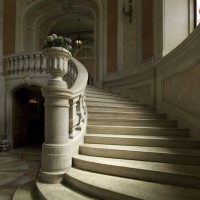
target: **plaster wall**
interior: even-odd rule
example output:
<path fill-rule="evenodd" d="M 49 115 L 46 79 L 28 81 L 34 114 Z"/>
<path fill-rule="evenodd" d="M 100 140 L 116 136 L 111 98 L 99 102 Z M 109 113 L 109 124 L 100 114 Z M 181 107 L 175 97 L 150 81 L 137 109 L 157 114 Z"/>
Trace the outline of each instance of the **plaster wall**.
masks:
<path fill-rule="evenodd" d="M 200 44 L 200 26 L 193 31 L 189 37 L 170 53 L 155 63 L 154 63 L 142 71 L 138 72 L 133 75 L 125 76 L 105 83 L 105 87 L 107 87 L 111 90 L 131 97 L 143 103 L 146 103 L 150 107 L 155 107 L 159 113 L 167 113 L 169 119 L 178 120 L 179 127 L 188 128 L 190 131 L 190 135 L 195 138 L 200 138 L 200 78 L 200 56 L 199 52 Z"/>
<path fill-rule="evenodd" d="M 0 134 L 4 134 L 5 133 L 4 126 L 5 128 L 4 123 L 4 108 L 5 98 L 4 100 L 5 94 L 5 80 L 3 76 L 2 77 L 3 69 L 3 63 L 1 59 L 1 58 L 3 55 L 3 27 L 4 11 L 4 0 L 1 0 L 0 3 L 0 111 L 1 109 L 0 116 Z"/>
<path fill-rule="evenodd" d="M 189 35 L 190 31 L 190 10 L 188 5 L 190 0 L 175 0 L 177 1 L 171 0 L 163 0 L 163 55 L 165 55 L 171 51 L 177 46 Z"/>
<path fill-rule="evenodd" d="M 167 112 L 170 118 L 177 119 L 181 127 L 189 128 L 192 136 L 200 138 L 200 92 L 199 94 L 200 86 L 200 56 L 198 50 L 200 47 L 200 27 L 197 27 L 187 39 L 180 45 L 161 60 L 161 62 L 155 65 L 157 71 L 156 82 L 157 80 L 156 89 L 157 96 L 156 100 L 157 108 L 162 112 Z"/>
<path fill-rule="evenodd" d="M 137 55 L 137 49 L 138 41 L 137 28 L 138 18 L 140 14 L 138 11 L 137 6 L 138 8 L 138 2 L 134 1 L 133 2 L 133 8 L 134 8 L 132 16 L 132 21 L 130 24 L 130 19 L 128 15 L 126 16 L 121 16 L 123 20 L 123 28 L 122 26 L 123 32 L 123 66 L 121 72 L 121 74 L 130 74 L 137 66 L 137 60 L 138 62 Z M 128 1 L 125 1 L 126 5 L 126 11 L 128 11 Z M 122 5 L 122 4 L 120 6 L 121 9 Z"/>
<path fill-rule="evenodd" d="M 1 0 L 0 3 L 0 58 L 3 54 L 3 23 L 4 9 L 4 0 Z"/>
<path fill-rule="evenodd" d="M 5 55 L 14 54 L 15 52 L 15 31 L 16 13 L 16 0 L 7 0 L 5 1 L 4 2 L 4 15 L 3 32 L 3 54 Z"/>

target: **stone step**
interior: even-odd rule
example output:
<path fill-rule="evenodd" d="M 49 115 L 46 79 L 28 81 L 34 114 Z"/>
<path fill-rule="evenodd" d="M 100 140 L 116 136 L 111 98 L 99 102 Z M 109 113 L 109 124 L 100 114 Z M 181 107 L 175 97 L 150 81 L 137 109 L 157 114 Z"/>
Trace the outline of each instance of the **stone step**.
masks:
<path fill-rule="evenodd" d="M 115 105 L 126 105 L 128 104 L 130 106 L 137 105 L 146 107 L 145 106 L 147 105 L 143 104 L 140 104 L 136 102 L 128 100 L 124 100 L 112 99 L 94 98 L 88 98 L 86 99 L 87 105 L 91 104 L 92 105 L 98 105 L 103 103 L 104 105 L 109 106 L 114 104 Z"/>
<path fill-rule="evenodd" d="M 50 184 L 41 182 L 42 181 L 37 181 L 37 186 L 39 193 L 40 199 L 43 200 L 80 200 L 97 200 L 97 198 L 93 197 L 91 197 L 79 191 L 75 190 L 75 189 L 61 183 Z"/>
<path fill-rule="evenodd" d="M 127 106 L 128 103 L 128 106 L 133 107 L 145 107 L 143 108 L 147 107 L 143 104 L 134 103 L 120 102 L 103 102 L 103 106 L 107 106 L 105 107 L 112 106 Z M 102 105 L 102 101 L 95 102 L 93 101 L 87 101 L 87 106 L 100 106 Z"/>
<path fill-rule="evenodd" d="M 102 104 L 100 105 L 87 105 L 88 111 L 88 112 L 93 111 L 105 111 L 105 110 L 107 111 L 124 112 L 122 111 L 127 112 L 143 112 L 148 113 L 150 112 L 151 113 L 156 111 L 154 109 L 138 106 L 118 106 L 114 105 L 110 106 L 105 106 Z"/>
<path fill-rule="evenodd" d="M 114 125 L 123 126 L 132 126 L 155 127 L 176 127 L 177 125 L 177 121 L 170 120 L 156 119 L 137 119 L 135 120 L 121 119 L 107 118 L 109 119 L 102 118 L 98 118 L 98 119 L 89 117 L 88 120 L 88 125 L 103 125 L 116 126 Z"/>
<path fill-rule="evenodd" d="M 119 112 L 111 111 L 113 112 L 105 111 L 91 111 L 88 113 L 88 117 L 97 119 L 100 118 L 107 118 L 124 119 L 165 119 L 167 118 L 166 114 L 149 113 L 133 112 Z"/>
<path fill-rule="evenodd" d="M 106 134 L 125 135 L 139 135 L 158 136 L 173 136 L 177 137 L 182 136 L 184 137 L 188 135 L 188 130 L 186 129 L 177 128 L 165 127 L 166 128 L 160 127 L 138 127 L 128 126 L 124 127 L 120 126 L 109 126 L 91 125 L 87 125 L 87 133 Z"/>
<path fill-rule="evenodd" d="M 192 149 L 169 148 L 156 147 L 152 147 L 130 146 L 114 145 L 92 144 L 84 144 L 80 146 L 80 154 L 92 156 L 102 157 L 106 157 L 124 159 L 139 160 L 157 162 L 170 163 L 181 164 L 196 165 L 200 165 L 200 150 Z"/>
<path fill-rule="evenodd" d="M 131 160 L 119 159 L 106 158 L 80 155 L 73 156 L 73 167 L 83 170 L 104 174 L 112 175 L 122 177 L 142 180 L 156 182 L 160 183 L 171 184 L 196 188 L 200 188 L 200 166 L 184 165 L 172 164 L 152 162 L 142 161 Z"/>
<path fill-rule="evenodd" d="M 86 134 L 84 137 L 84 142 L 88 144 L 99 144 L 118 145 L 123 145 L 132 146 L 130 145 L 139 146 L 158 147 L 162 147 L 181 148 L 194 149 L 198 149 L 200 148 L 200 144 L 199 140 L 189 139 L 186 137 L 172 137 L 152 136 L 124 135 L 103 134 Z"/>
<path fill-rule="evenodd" d="M 71 168 L 65 175 L 65 181 L 67 185 L 71 185 L 72 187 L 85 193 L 90 194 L 97 197 L 101 199 L 108 200 L 112 199 L 115 200 L 197 200 L 200 195 L 200 190 L 195 188 L 190 188 L 178 186 L 163 184 L 156 183 L 145 181 L 131 179 L 127 178 L 112 176 L 90 172 L 73 168 Z"/>
<path fill-rule="evenodd" d="M 122 94 L 110 91 L 107 91 L 102 89 L 98 89 L 92 88 L 94 89 L 88 89 L 87 87 L 86 92 L 86 94 L 93 95 L 105 95 L 118 97 L 126 99 L 127 99 L 131 98 L 127 95 Z"/>
<path fill-rule="evenodd" d="M 116 94 L 105 90 L 99 89 L 91 89 L 93 88 L 89 89 L 87 87 L 86 92 L 86 94 L 100 94 L 101 95 L 102 94 L 116 96 L 121 97 L 121 95 L 120 94 Z"/>
<path fill-rule="evenodd" d="M 125 98 L 121 96 L 117 95 L 109 94 L 102 93 L 104 94 L 94 94 L 86 93 L 86 99 L 91 98 L 95 98 L 108 99 L 113 100 L 111 99 L 116 100 L 123 100 L 121 101 L 126 100 L 130 101 L 130 99 L 129 98 Z"/>

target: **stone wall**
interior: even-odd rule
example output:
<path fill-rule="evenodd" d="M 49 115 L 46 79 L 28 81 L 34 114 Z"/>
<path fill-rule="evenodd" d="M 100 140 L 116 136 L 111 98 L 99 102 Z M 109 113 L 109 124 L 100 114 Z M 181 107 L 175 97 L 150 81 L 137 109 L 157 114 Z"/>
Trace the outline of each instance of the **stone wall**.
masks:
<path fill-rule="evenodd" d="M 4 1 L 4 16 L 3 33 L 3 37 L 4 35 L 3 42 L 3 54 L 5 55 L 14 54 L 15 52 L 15 35 L 16 11 L 16 0 L 8 0 Z"/>
<path fill-rule="evenodd" d="M 143 69 L 132 75 L 127 75 L 114 80 L 105 82 L 105 86 L 116 92 L 126 95 L 128 95 L 140 102 L 148 104 L 149 107 L 154 107 L 161 113 L 167 113 L 169 118 L 172 119 L 178 120 L 179 126 L 190 129 L 190 133 L 192 137 L 200 138 L 200 92 L 200 56 L 199 52 L 200 46 L 200 27 L 197 27 L 187 39 L 165 57 Z"/>
<path fill-rule="evenodd" d="M 0 58 L 3 54 L 3 20 L 4 6 L 4 1 L 2 1 L 4 0 L 0 1 Z"/>

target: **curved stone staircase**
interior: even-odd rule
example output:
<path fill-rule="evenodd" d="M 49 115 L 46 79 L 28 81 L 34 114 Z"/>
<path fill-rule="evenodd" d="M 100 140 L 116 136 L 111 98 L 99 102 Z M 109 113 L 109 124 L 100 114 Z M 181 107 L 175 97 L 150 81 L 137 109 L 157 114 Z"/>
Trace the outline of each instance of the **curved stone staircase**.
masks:
<path fill-rule="evenodd" d="M 88 87 L 86 92 L 88 112 L 88 125 L 84 143 L 80 148 L 79 154 L 73 157 L 73 167 L 66 173 L 64 183 L 60 184 L 45 184 L 37 181 L 37 185 L 41 199 L 50 199 L 52 200 L 65 199 L 79 200 L 80 199 L 133 200 L 200 200 L 200 141 L 188 138 L 188 130 L 177 127 L 177 122 L 172 120 L 167 120 L 166 114 L 157 114 L 155 111 L 127 98 L 112 94 L 99 89 Z"/>

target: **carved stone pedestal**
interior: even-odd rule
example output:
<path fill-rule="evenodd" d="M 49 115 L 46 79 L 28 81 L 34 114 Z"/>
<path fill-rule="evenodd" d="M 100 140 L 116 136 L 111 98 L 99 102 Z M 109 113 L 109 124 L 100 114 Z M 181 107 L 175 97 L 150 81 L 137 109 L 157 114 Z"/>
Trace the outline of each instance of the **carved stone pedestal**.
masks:
<path fill-rule="evenodd" d="M 61 78 L 67 73 L 68 67 L 68 62 L 70 54 L 68 51 L 63 48 L 55 47 L 45 49 L 44 54 L 47 58 L 47 62 L 48 72 L 52 75 L 52 79 L 48 83 L 46 87 L 42 88 L 42 93 L 45 99 L 45 141 L 42 147 L 42 166 L 40 172 L 41 177 L 44 182 L 54 183 L 62 181 L 63 174 L 71 167 L 71 163 L 72 153 L 68 142 L 69 140 L 69 100 L 67 97 L 67 91 L 68 87 L 66 83 Z"/>

